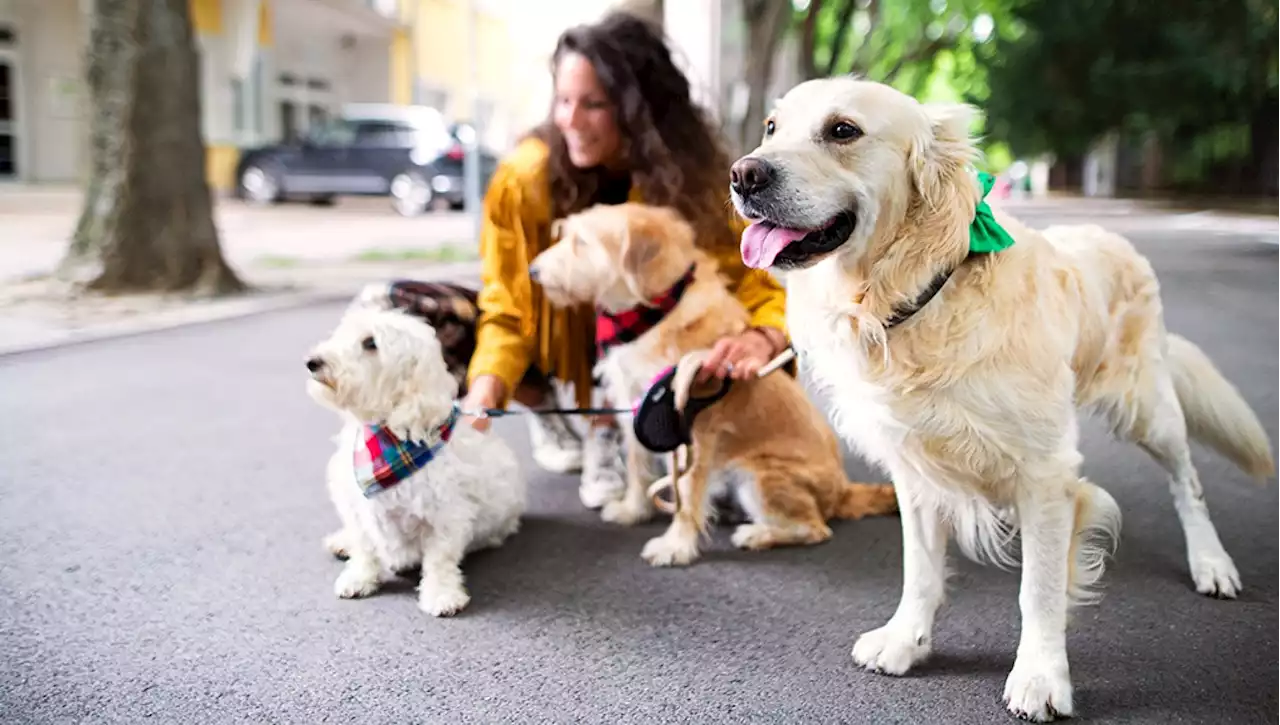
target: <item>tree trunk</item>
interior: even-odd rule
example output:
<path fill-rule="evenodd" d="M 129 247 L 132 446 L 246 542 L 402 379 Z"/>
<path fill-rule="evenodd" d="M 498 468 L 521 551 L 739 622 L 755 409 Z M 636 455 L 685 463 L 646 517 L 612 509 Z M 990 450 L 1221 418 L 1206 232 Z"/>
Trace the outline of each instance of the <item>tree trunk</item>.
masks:
<path fill-rule="evenodd" d="M 212 214 L 213 201 L 206 177 L 205 147 L 202 139 L 199 61 L 188 0 L 93 0 L 92 26 L 87 62 L 91 107 L 91 175 L 85 191 L 82 211 L 68 252 L 67 263 L 97 262 L 101 268 L 88 287 L 105 292 L 184 291 L 207 294 L 226 294 L 246 288 L 223 259 Z"/>
<path fill-rule="evenodd" d="M 762 135 L 762 124 L 765 117 L 768 87 L 772 77 L 777 45 L 790 25 L 794 11 L 791 0 L 743 0 L 744 15 L 748 29 L 748 39 L 744 76 L 748 91 L 747 111 L 741 121 L 737 139 L 740 151 L 744 153 L 757 145 Z"/>

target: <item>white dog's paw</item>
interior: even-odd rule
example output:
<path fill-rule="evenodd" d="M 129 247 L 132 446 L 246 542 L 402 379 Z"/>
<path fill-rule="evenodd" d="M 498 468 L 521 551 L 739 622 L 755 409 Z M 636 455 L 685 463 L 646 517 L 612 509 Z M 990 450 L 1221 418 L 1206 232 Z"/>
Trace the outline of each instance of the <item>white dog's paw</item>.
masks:
<path fill-rule="evenodd" d="M 336 579 L 334 587 L 335 594 L 341 598 L 347 599 L 367 596 L 375 592 L 379 585 L 379 579 L 376 572 L 371 572 L 365 568 L 348 563 Z"/>
<path fill-rule="evenodd" d="M 685 566 L 690 564 L 698 558 L 699 550 L 696 538 L 690 538 L 667 533 L 661 536 L 650 539 L 642 549 L 641 557 L 651 565 L 663 567 L 672 566 Z"/>
<path fill-rule="evenodd" d="M 1190 558 L 1189 563 L 1193 580 L 1199 593 L 1218 598 L 1235 599 L 1242 587 L 1239 574 L 1232 560 L 1227 553 L 1223 552 L 1217 555 L 1201 555 Z"/>
<path fill-rule="evenodd" d="M 903 675 L 915 664 L 927 657 L 931 649 L 931 635 L 922 628 L 900 624 L 891 620 L 885 626 L 862 634 L 855 643 L 852 650 L 852 657 L 857 664 L 874 672 L 892 675 Z"/>
<path fill-rule="evenodd" d="M 349 544 L 349 540 L 345 529 L 340 529 L 325 537 L 323 541 L 325 549 L 335 557 L 344 560 L 348 558 Z"/>
<path fill-rule="evenodd" d="M 419 608 L 424 612 L 436 617 L 451 616 L 463 610 L 470 603 L 470 597 L 464 587 L 439 586 L 420 589 L 418 599 Z"/>
<path fill-rule="evenodd" d="M 606 503 L 601 512 L 601 520 L 626 526 L 631 526 L 648 521 L 652 517 L 652 513 L 644 503 L 637 504 L 624 499 Z"/>
<path fill-rule="evenodd" d="M 1051 660 L 1019 656 L 1006 682 L 1004 693 L 1004 701 L 1010 712 L 1021 719 L 1037 722 L 1048 722 L 1060 717 L 1070 717 L 1073 713 L 1073 692 L 1066 660 L 1056 663 Z"/>

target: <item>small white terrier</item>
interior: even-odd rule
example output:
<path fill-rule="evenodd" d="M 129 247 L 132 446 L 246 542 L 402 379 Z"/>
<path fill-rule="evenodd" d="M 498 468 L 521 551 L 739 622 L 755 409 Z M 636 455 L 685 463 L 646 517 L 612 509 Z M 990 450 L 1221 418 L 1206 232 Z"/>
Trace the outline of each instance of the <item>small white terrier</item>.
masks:
<path fill-rule="evenodd" d="M 335 594 L 346 599 L 376 592 L 385 573 L 420 566 L 419 607 L 430 615 L 445 616 L 460 612 L 470 601 L 459 566 L 466 553 L 498 546 L 518 530 L 526 504 L 526 485 L 514 454 L 500 437 L 457 424 L 457 382 L 449 373 L 433 328 L 423 321 L 393 310 L 349 309 L 329 338 L 315 347 L 307 362 L 309 395 L 319 403 L 339 412 L 345 421 L 327 469 L 328 490 L 342 522 L 342 529 L 325 539 L 331 553 L 349 558 L 335 583 Z"/>

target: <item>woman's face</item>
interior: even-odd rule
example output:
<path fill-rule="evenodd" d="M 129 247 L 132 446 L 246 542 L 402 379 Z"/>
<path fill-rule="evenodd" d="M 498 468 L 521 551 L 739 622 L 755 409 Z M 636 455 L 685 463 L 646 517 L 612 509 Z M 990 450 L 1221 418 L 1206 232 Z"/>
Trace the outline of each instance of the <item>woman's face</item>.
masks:
<path fill-rule="evenodd" d="M 555 71 L 555 97 L 553 121 L 565 139 L 571 162 L 578 168 L 587 168 L 601 165 L 614 166 L 620 162 L 621 134 L 615 119 L 613 106 L 605 92 L 592 65 L 584 56 L 570 52 L 561 57 Z"/>

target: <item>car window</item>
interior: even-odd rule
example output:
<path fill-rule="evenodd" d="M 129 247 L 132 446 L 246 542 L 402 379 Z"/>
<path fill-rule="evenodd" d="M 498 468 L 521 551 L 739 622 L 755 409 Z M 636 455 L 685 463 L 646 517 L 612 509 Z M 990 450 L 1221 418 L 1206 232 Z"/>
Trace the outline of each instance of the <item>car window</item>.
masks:
<path fill-rule="evenodd" d="M 350 146 L 355 138 L 356 132 L 354 124 L 343 119 L 332 119 L 315 126 L 308 136 L 310 142 L 315 145 L 325 147 L 343 147 Z"/>
<path fill-rule="evenodd" d="M 401 123 L 378 121 L 365 121 L 358 124 L 353 145 L 358 147 L 381 148 L 411 148 L 414 144 L 414 135 L 412 127 Z"/>

